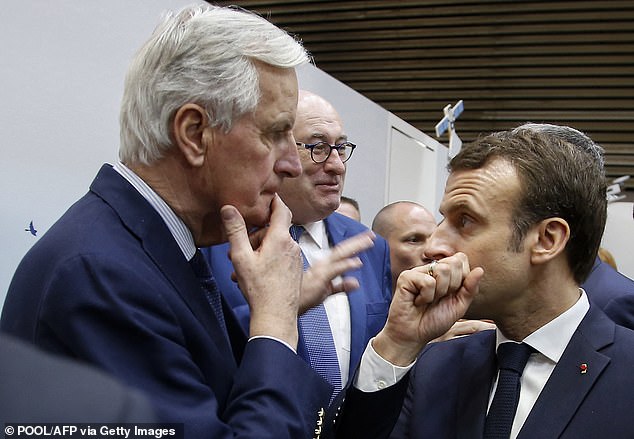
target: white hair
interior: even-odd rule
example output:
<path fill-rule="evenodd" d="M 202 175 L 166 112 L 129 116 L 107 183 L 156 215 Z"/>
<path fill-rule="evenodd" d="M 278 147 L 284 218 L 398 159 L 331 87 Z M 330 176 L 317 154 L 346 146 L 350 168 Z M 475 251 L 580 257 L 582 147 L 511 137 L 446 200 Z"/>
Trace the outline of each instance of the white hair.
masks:
<path fill-rule="evenodd" d="M 176 14 L 168 13 L 132 61 L 126 77 L 120 115 L 121 141 L 119 156 L 123 162 L 149 164 L 161 158 L 172 145 L 170 126 L 176 111 L 186 103 L 196 103 L 205 108 L 211 124 L 229 132 L 235 119 L 256 110 L 260 97 L 260 93 L 256 60 L 279 68 L 292 68 L 310 61 L 309 55 L 296 39 L 258 15 L 242 9 L 202 5 L 195 5 L 184 8 Z"/>

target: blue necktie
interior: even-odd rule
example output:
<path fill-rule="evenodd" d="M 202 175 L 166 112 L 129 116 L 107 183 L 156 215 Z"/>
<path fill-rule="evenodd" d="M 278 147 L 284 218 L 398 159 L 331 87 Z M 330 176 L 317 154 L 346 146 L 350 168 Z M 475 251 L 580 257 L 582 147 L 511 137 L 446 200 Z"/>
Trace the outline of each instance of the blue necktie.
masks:
<path fill-rule="evenodd" d="M 207 262 L 201 252 L 197 249 L 194 257 L 190 260 L 190 264 L 198 278 L 206 298 L 212 309 L 226 337 L 228 337 L 228 333 L 223 313 L 221 297 L 215 280 Z"/>
<path fill-rule="evenodd" d="M 484 439 L 505 439 L 509 438 L 519 399 L 520 389 L 520 378 L 530 355 L 534 350 L 529 346 L 523 343 L 506 342 L 499 345 L 497 352 L 499 375 L 495 394 L 485 422 L 485 428 Z"/>
<path fill-rule="evenodd" d="M 326 311 L 323 302 L 307 311 L 299 317 L 299 331 L 304 340 L 308 354 L 308 360 L 310 365 L 314 370 L 334 387 L 334 390 L 330 400 L 342 389 L 341 379 L 341 375 L 335 346 Z M 298 241 L 304 230 L 302 226 L 292 225 L 289 231 L 294 240 Z M 303 253 L 304 269 L 307 269 L 308 263 Z"/>

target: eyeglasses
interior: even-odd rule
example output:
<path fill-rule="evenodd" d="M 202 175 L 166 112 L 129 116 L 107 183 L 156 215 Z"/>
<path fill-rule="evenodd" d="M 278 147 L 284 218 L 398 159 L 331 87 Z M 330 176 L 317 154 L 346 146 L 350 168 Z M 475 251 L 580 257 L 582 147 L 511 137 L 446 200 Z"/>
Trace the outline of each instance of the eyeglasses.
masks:
<path fill-rule="evenodd" d="M 336 150 L 342 162 L 345 162 L 349 160 L 356 146 L 354 143 L 348 142 L 344 142 L 340 144 L 331 145 L 324 141 L 323 141 L 312 144 L 308 144 L 301 142 L 296 142 L 296 145 L 310 150 L 311 154 L 311 159 L 316 163 L 322 163 L 328 160 L 333 150 Z"/>

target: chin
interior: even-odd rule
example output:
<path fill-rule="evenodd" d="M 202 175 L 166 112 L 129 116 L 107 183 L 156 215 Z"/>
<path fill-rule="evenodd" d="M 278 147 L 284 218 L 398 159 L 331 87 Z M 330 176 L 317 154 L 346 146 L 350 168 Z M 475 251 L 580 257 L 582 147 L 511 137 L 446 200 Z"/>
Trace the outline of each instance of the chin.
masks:
<path fill-rule="evenodd" d="M 271 215 L 271 208 L 269 204 L 265 207 L 248 209 L 244 217 L 248 228 L 257 227 L 263 227 L 269 224 Z"/>
<path fill-rule="evenodd" d="M 333 213 L 339 206 L 340 204 L 340 197 L 333 197 L 331 198 L 323 201 L 325 201 L 322 211 L 327 212 Z"/>

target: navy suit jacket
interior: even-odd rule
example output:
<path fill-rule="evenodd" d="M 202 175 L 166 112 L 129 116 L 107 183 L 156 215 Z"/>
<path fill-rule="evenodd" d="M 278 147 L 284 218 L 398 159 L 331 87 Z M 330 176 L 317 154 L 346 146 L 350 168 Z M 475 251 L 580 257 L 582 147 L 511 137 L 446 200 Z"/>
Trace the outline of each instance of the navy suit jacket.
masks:
<path fill-rule="evenodd" d="M 19 265 L 8 291 L 0 324 L 3 330 L 30 341 L 47 350 L 95 364 L 130 385 L 143 390 L 155 405 L 160 422 L 184 422 L 186 437 L 213 437 L 304 438 L 314 429 L 318 410 L 327 403 L 331 389 L 304 361 L 281 343 L 268 339 L 255 339 L 246 344 L 246 337 L 228 308 L 224 311 L 230 339 L 225 337 L 193 271 L 161 217 L 127 181 L 108 165 L 104 165 L 91 185 L 90 191 L 70 208 L 30 250 Z"/>
<path fill-rule="evenodd" d="M 590 274 L 586 280 L 581 286 L 586 292 L 590 301 L 597 305 L 614 321 L 618 324 L 634 330 L 634 281 L 615 270 L 608 264 L 602 261 L 597 257 Z"/>
<path fill-rule="evenodd" d="M 634 331 L 617 325 L 593 304 L 577 329 L 534 406 L 517 439 L 552 438 L 591 439 L 600 438 L 634 438 L 631 416 L 634 411 L 634 376 L 631 371 L 634 364 Z M 407 396 L 400 416 L 391 438 L 450 438 L 473 439 L 482 437 L 490 391 L 495 372 L 495 331 L 487 330 L 470 336 L 432 344 L 422 353 L 411 374 Z M 587 373 L 582 374 L 579 366 L 587 363 Z"/>
<path fill-rule="evenodd" d="M 149 402 L 141 393 L 130 389 L 98 370 L 68 359 L 55 356 L 44 352 L 27 343 L 0 333 L 0 415 L 0 425 L 7 423 L 127 423 L 154 422 L 155 418 Z"/>
<path fill-rule="evenodd" d="M 377 235 L 374 247 L 359 254 L 363 266 L 345 274 L 357 278 L 360 284 L 360 288 L 348 294 L 350 308 L 351 332 L 350 375 L 352 375 L 358 364 L 369 339 L 376 335 L 384 325 L 386 321 L 392 294 L 389 255 L 389 249 L 385 240 Z M 201 249 L 211 266 L 220 290 L 243 326 L 248 332 L 249 307 L 237 284 L 231 280 L 232 266 L 228 256 L 229 248 L 228 243 Z M 368 230 L 365 226 L 354 220 L 335 212 L 325 219 L 326 231 L 333 246 L 348 238 Z M 298 345 L 298 354 L 307 359 L 306 346 L 301 338 Z"/>

